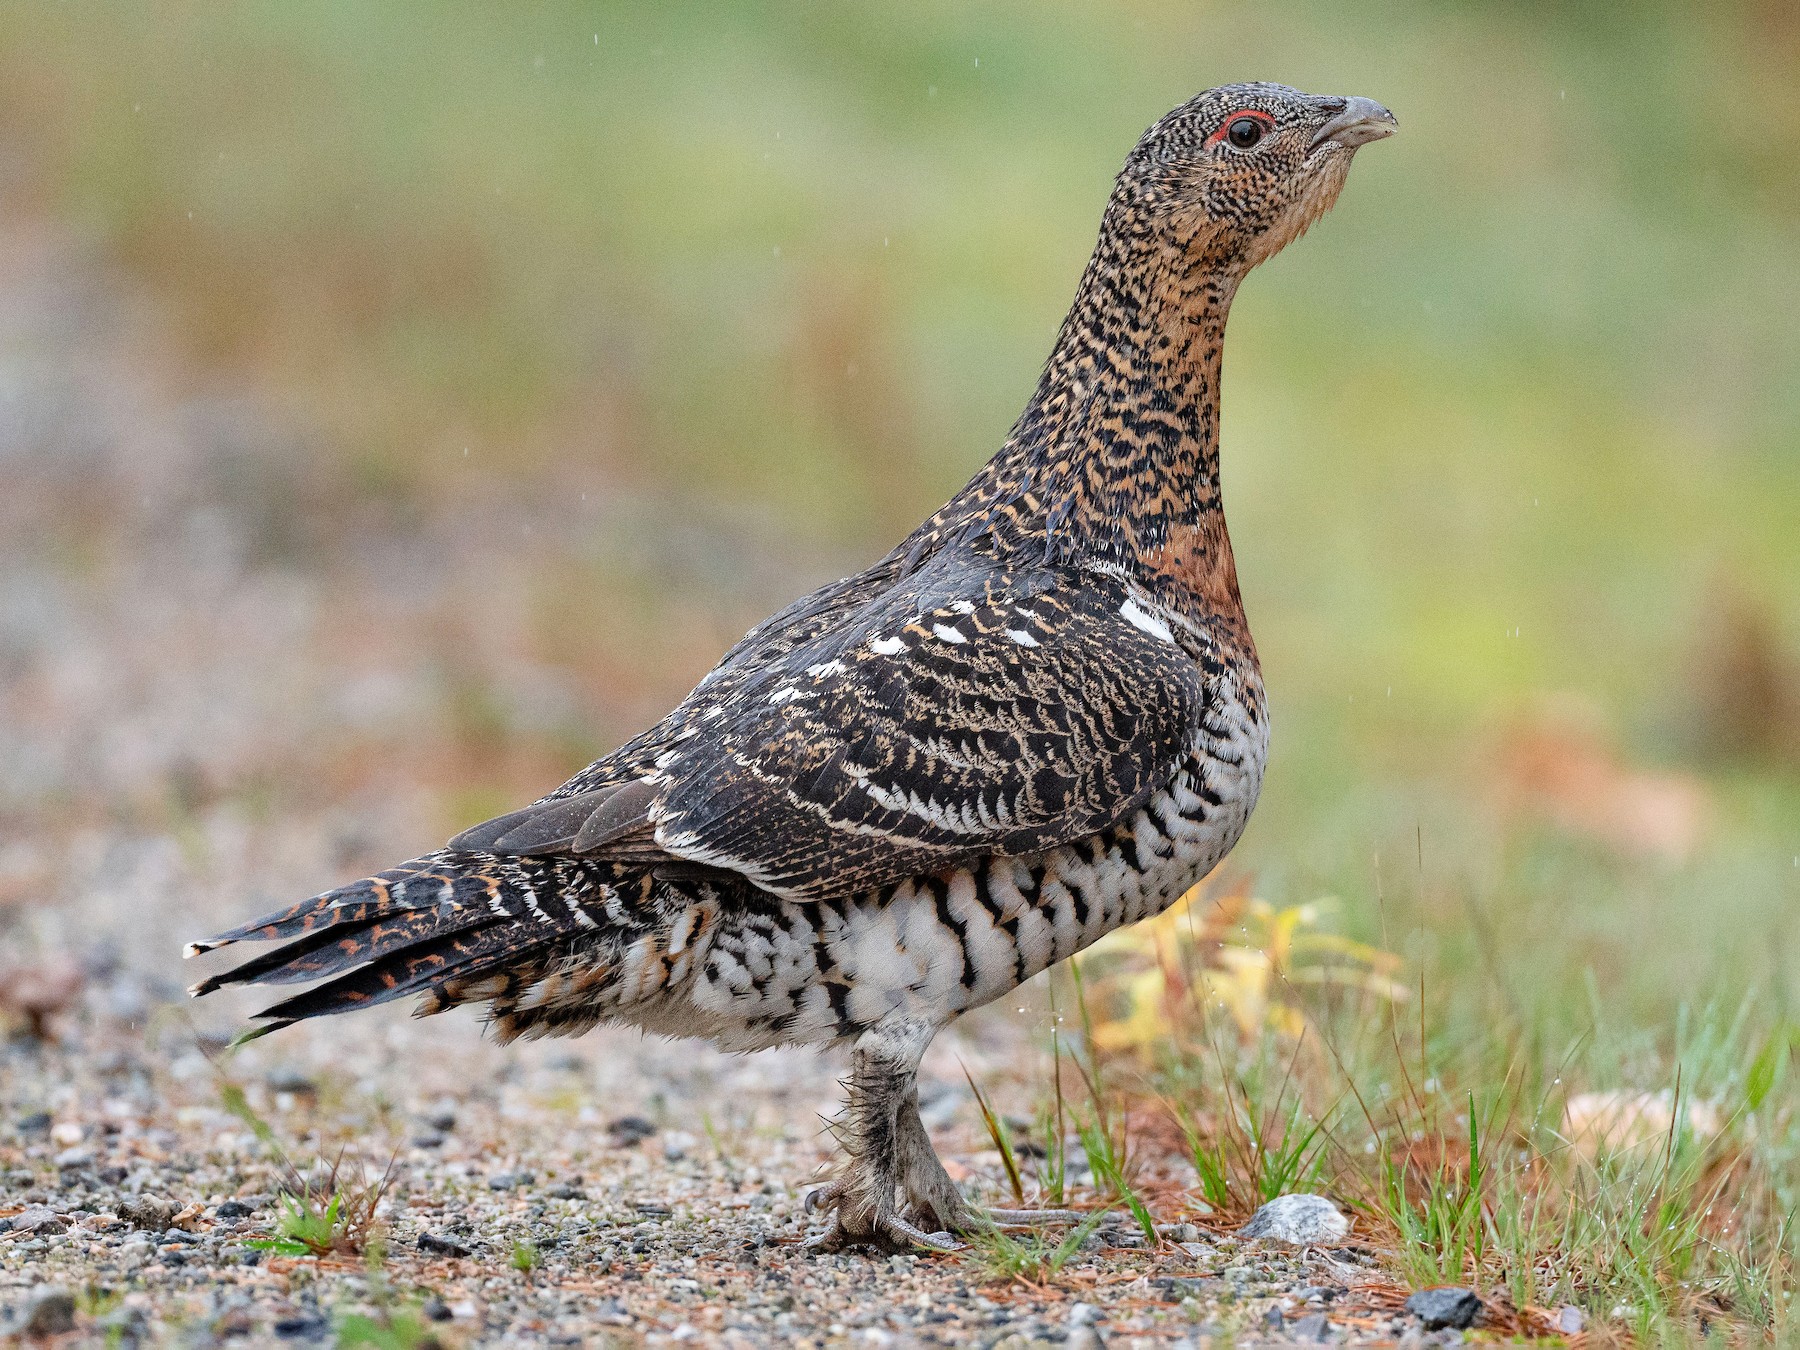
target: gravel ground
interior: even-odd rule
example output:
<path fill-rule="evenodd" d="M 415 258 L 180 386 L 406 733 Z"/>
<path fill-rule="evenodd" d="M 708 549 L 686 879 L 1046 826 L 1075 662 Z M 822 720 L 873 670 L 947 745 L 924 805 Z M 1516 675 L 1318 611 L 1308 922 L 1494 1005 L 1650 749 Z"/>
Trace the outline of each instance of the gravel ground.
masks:
<path fill-rule="evenodd" d="M 684 528 L 624 490 L 551 491 L 560 515 L 479 484 L 445 492 L 398 525 L 320 471 L 302 436 L 238 390 L 199 389 L 166 359 L 158 316 L 94 252 L 0 202 L 0 824 L 0 1336 L 118 1344 L 353 1343 L 359 1312 L 393 1345 L 635 1344 L 1126 1345 L 1420 1337 L 1420 1325 L 1355 1236 L 1328 1249 L 1241 1242 L 1192 1203 L 1175 1159 L 1152 1165 L 1162 1237 L 1154 1247 L 1110 1220 L 1052 1281 L 1005 1281 L 980 1252 L 943 1256 L 809 1255 L 802 1193 L 825 1160 L 839 1064 L 808 1051 L 735 1058 L 619 1032 L 501 1051 L 466 1017 L 413 1022 L 397 1009 L 292 1029 L 228 1055 L 226 1041 L 257 1001 L 236 991 L 187 1006 L 180 943 L 430 846 L 473 811 L 441 795 L 476 764 L 492 778 L 560 780 L 570 725 L 621 735 L 662 709 L 744 625 L 835 569 L 748 533 Z M 1027 1115 L 1042 1072 L 1043 1010 L 1025 995 L 964 1022 L 926 1061 L 928 1121 L 951 1170 L 980 1200 L 1002 1200 L 1001 1175 L 961 1082 L 965 1063 L 1008 1109 Z M 651 676 L 596 651 L 554 664 L 528 619 L 540 579 L 594 576 L 655 578 L 653 610 L 677 614 L 679 634 L 656 629 Z M 304 1174 L 332 1164 L 351 1191 L 389 1170 L 373 1229 L 378 1253 L 288 1256 L 254 1246 L 274 1232 L 284 1172 L 230 1100 L 233 1084 Z M 465 707 L 482 690 L 475 733 Z"/>
<path fill-rule="evenodd" d="M 117 1328 L 154 1344 L 329 1342 L 344 1316 L 388 1306 L 417 1314 L 450 1344 L 1000 1344 L 1207 1344 L 1209 1338 L 1391 1337 L 1414 1323 L 1392 1321 L 1400 1297 L 1357 1246 L 1299 1250 L 1193 1227 L 1171 1229 L 1152 1250 L 1125 1221 L 1106 1223 L 1050 1285 L 998 1281 L 980 1256 L 810 1255 L 803 1189 L 826 1155 L 817 1115 L 834 1101 L 830 1063 L 800 1051 L 736 1058 L 614 1034 L 508 1052 L 480 1041 L 474 1024 L 371 1019 L 348 1043 L 323 1032 L 247 1048 L 227 1063 L 173 1011 L 144 1021 L 107 1015 L 102 984 L 52 1043 L 13 1040 L 6 1049 L 0 1216 L 21 1227 L 0 1236 L 0 1298 L 20 1328 L 50 1286 L 74 1293 L 83 1329 Z M 272 1230 L 281 1172 L 220 1092 L 228 1074 L 301 1164 L 339 1158 L 346 1189 L 393 1164 L 380 1212 L 383 1258 L 276 1256 L 249 1245 Z M 927 1100 L 947 1162 L 988 1200 L 1000 1197 L 997 1159 L 981 1152 L 965 1095 L 934 1076 Z"/>

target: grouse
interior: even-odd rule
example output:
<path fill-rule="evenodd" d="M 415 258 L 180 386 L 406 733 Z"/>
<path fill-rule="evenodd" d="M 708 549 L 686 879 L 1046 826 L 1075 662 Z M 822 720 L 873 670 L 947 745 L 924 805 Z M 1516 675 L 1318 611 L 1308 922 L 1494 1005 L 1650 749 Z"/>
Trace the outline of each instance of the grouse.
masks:
<path fill-rule="evenodd" d="M 1278 84 L 1246 83 L 1205 91 L 1153 124 L 1130 153 L 1106 204 L 1097 244 L 1033 395 L 999 452 L 940 510 L 866 572 L 823 586 L 746 634 L 670 715 L 527 808 L 469 828 L 440 850 L 189 947 L 189 955 L 249 939 L 284 945 L 193 987 L 323 981 L 263 1011 L 256 1033 L 417 993 L 421 1015 L 479 1001 L 502 1039 L 578 1034 L 606 1022 L 710 1040 L 727 1049 L 846 1042 L 852 1047 L 839 1171 L 808 1200 L 831 1220 L 815 1244 L 942 1248 L 981 1220 L 948 1177 L 920 1124 L 915 1078 L 922 1054 L 939 1029 L 1120 927 L 1162 912 L 1236 843 L 1260 790 L 1269 736 L 1265 697 L 1221 508 L 1218 451 L 1221 353 L 1228 309 L 1245 274 L 1296 238 L 1336 201 L 1356 147 L 1394 132 L 1394 116 L 1370 99 L 1311 96 Z M 996 1223 L 1067 1219 L 1061 1212 L 996 1210 Z"/>

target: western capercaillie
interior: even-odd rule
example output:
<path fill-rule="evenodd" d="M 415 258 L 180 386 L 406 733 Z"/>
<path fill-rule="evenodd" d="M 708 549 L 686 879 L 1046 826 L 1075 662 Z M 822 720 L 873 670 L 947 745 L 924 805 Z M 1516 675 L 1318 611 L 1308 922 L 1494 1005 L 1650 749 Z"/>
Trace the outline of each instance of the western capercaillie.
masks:
<path fill-rule="evenodd" d="M 482 1001 L 501 1037 L 575 1034 L 609 1021 L 738 1048 L 845 1041 L 853 1045 L 840 1174 L 814 1197 L 832 1221 L 818 1242 L 942 1246 L 973 1217 L 934 1154 L 918 1117 L 914 1075 L 937 1030 L 1119 927 L 1161 912 L 1236 843 L 1259 792 L 1269 735 L 1262 681 L 1242 607 L 1219 491 L 1219 373 L 1227 315 L 1241 280 L 1333 205 L 1357 147 L 1394 131 L 1394 117 L 1369 99 L 1309 96 L 1271 83 L 1208 90 L 1155 123 L 1129 154 L 1106 207 L 1097 244 L 1035 391 L 1003 447 L 953 499 L 870 569 L 812 592 L 746 635 L 670 715 L 530 807 L 468 829 L 443 849 L 193 946 L 192 952 L 250 939 L 283 945 L 195 987 L 322 981 L 262 1012 L 268 1029 L 418 993 L 421 1013 Z M 1001 1222 L 1051 1216 L 997 1210 Z"/>

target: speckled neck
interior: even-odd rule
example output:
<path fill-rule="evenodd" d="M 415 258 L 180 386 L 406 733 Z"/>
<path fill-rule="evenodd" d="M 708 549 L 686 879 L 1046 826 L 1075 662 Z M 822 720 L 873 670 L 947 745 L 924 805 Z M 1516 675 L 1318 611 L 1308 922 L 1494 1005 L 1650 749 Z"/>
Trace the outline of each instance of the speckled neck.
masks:
<path fill-rule="evenodd" d="M 896 552 L 918 557 L 952 541 L 1028 562 L 1117 562 L 1207 614 L 1241 617 L 1234 567 L 1220 503 L 1218 454 L 1220 369 L 1227 316 L 1244 269 L 1211 222 L 1152 212 L 1122 183 L 1109 204 L 1096 248 L 1036 389 L 1004 447 L 952 501 Z"/>

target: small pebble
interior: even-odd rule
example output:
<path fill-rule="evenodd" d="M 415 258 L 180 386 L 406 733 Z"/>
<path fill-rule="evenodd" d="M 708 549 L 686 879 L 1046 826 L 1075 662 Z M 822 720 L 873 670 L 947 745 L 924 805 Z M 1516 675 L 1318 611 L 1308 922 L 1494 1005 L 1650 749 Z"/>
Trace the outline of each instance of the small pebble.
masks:
<path fill-rule="evenodd" d="M 58 1288 L 51 1288 L 40 1291 L 33 1299 L 20 1330 L 26 1339 L 42 1339 L 65 1334 L 74 1330 L 76 1307 L 74 1296 L 69 1291 Z"/>
<path fill-rule="evenodd" d="M 471 1253 L 470 1248 L 452 1239 L 428 1232 L 420 1234 L 416 1244 L 419 1250 L 432 1254 L 453 1257 L 468 1257 Z"/>
<path fill-rule="evenodd" d="M 611 1141 L 617 1146 L 624 1147 L 634 1145 L 658 1133 L 656 1125 L 642 1116 L 627 1115 L 614 1119 L 606 1128 Z"/>
<path fill-rule="evenodd" d="M 1313 1313 L 1299 1319 L 1292 1324 L 1290 1333 L 1295 1340 L 1309 1342 L 1322 1342 L 1330 1339 L 1330 1323 L 1325 1313 Z"/>
<path fill-rule="evenodd" d="M 46 1207 L 33 1206 L 12 1217 L 10 1228 L 13 1233 L 42 1235 L 64 1232 L 69 1226 L 69 1220 Z"/>
<path fill-rule="evenodd" d="M 1406 1300 L 1405 1311 L 1419 1319 L 1427 1330 L 1462 1329 L 1471 1326 L 1482 1309 L 1481 1299 L 1471 1290 L 1453 1285 L 1418 1290 Z"/>
<path fill-rule="evenodd" d="M 169 1222 L 179 1211 L 179 1207 L 165 1198 L 147 1193 L 123 1200 L 118 1207 L 119 1217 L 134 1226 L 146 1230 L 160 1232 L 168 1226 Z"/>

